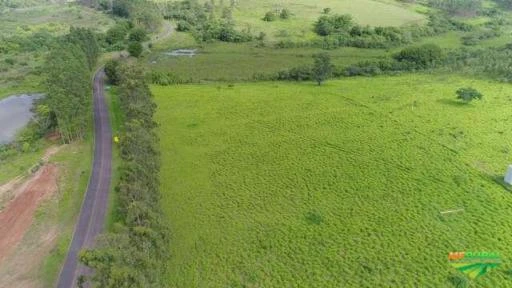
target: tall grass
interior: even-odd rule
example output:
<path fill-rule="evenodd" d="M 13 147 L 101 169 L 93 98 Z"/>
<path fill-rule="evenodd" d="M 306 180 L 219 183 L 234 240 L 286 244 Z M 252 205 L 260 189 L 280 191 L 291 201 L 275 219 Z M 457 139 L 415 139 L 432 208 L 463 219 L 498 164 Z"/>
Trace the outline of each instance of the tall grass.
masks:
<path fill-rule="evenodd" d="M 510 225 L 512 198 L 496 181 L 509 163 L 511 144 L 506 134 L 512 88 L 504 84 L 447 75 L 409 75 L 397 77 L 357 78 L 328 82 L 325 86 L 315 87 L 313 83 L 281 83 L 189 85 L 152 88 L 159 106 L 157 115 L 162 152 L 161 189 L 166 212 L 172 225 L 172 258 L 169 264 L 169 286 L 174 287 L 447 287 L 455 271 L 446 263 L 449 251 L 495 251 L 501 253 L 504 264 L 473 283 L 473 287 L 506 287 L 512 240 Z M 466 105 L 455 102 L 455 90 L 469 85 L 484 93 L 484 100 Z M 464 213 L 442 217 L 440 211 L 464 207 Z"/>

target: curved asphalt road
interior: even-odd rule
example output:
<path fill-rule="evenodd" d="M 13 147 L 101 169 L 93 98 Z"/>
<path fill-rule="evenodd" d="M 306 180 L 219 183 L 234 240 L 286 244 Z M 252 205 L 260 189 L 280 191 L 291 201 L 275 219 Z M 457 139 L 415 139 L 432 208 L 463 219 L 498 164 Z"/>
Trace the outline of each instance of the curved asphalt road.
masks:
<path fill-rule="evenodd" d="M 73 237 L 66 260 L 60 274 L 57 287 L 62 288 L 67 288 L 76 287 L 76 282 L 78 277 L 83 274 L 89 273 L 88 269 L 84 266 L 78 263 L 78 254 L 82 248 L 93 247 L 96 236 L 102 231 L 106 213 L 111 181 L 112 140 L 112 135 L 108 111 L 104 96 L 104 80 L 105 76 L 103 68 L 96 72 L 94 79 L 93 93 L 94 97 L 94 120 L 95 134 L 93 167 L 85 197 L 83 201 L 78 222 L 75 227 Z"/>

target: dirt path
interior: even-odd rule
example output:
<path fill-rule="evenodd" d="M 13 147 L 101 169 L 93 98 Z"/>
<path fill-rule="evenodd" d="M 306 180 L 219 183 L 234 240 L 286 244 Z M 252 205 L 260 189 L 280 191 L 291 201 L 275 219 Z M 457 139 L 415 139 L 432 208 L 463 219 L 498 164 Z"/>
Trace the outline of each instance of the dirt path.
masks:
<path fill-rule="evenodd" d="M 21 241 L 33 222 L 34 214 L 41 201 L 46 198 L 54 194 L 58 188 L 57 184 L 58 170 L 57 166 L 50 164 L 44 166 L 25 183 L 15 190 L 14 195 L 14 199 L 7 203 L 5 208 L 0 213 L 0 264 L 16 247 Z"/>
<path fill-rule="evenodd" d="M 44 201 L 58 192 L 57 182 L 59 178 L 59 168 L 53 164 L 43 164 L 36 173 L 21 175 L 0 186 L 0 288 L 22 287 L 27 288 L 37 288 L 41 286 L 38 276 L 34 274 L 45 258 L 55 245 L 58 232 L 58 227 L 52 224 L 33 225 L 35 214 Z M 44 155 L 41 159 L 42 163 L 47 163 L 50 157 L 65 146 L 53 146 L 46 150 Z"/>
<path fill-rule="evenodd" d="M 37 227 L 36 231 L 30 235 L 30 239 L 24 239 L 19 247 L 17 247 L 15 253 L 4 259 L 4 263 L 0 267 L 0 288 L 10 288 L 14 287 L 33 288 L 42 288 L 43 286 L 40 280 L 37 268 L 39 268 L 45 258 L 55 246 L 59 230 L 57 226 L 42 225 L 41 227 Z"/>
<path fill-rule="evenodd" d="M 18 196 L 22 192 L 23 192 L 26 187 L 30 181 L 25 181 L 26 175 L 24 174 L 18 176 L 15 178 L 4 184 L 0 185 L 0 210 L 1 212 L 8 202 Z M 51 156 L 52 156 L 62 149 L 65 146 L 63 145 L 59 146 L 53 146 L 47 149 L 41 159 L 42 163 L 47 163 Z M 33 177 L 33 174 L 29 178 Z"/>
<path fill-rule="evenodd" d="M 76 281 L 79 275 L 85 274 L 88 272 L 85 266 L 79 264 L 77 258 L 78 254 L 82 248 L 93 247 L 96 236 L 102 231 L 106 212 L 108 205 L 108 196 L 110 189 L 111 180 L 112 150 L 112 134 L 107 106 L 104 97 L 104 81 L 105 75 L 103 70 L 100 70 L 95 74 L 93 91 L 94 95 L 94 113 L 95 139 L 94 156 L 92 172 L 77 224 L 76 225 L 72 240 L 67 257 L 59 277 L 57 287 L 64 288 L 76 287 Z"/>

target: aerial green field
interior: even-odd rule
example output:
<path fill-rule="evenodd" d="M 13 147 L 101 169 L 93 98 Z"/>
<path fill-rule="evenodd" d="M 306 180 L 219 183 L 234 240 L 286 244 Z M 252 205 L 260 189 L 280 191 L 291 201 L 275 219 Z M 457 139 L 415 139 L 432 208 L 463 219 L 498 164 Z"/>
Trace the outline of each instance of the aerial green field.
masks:
<path fill-rule="evenodd" d="M 199 46 L 190 40 L 182 40 L 178 38 L 176 43 L 168 42 L 166 47 L 162 45 L 144 60 L 152 71 L 169 71 L 184 79 L 196 81 L 202 80 L 219 81 L 227 80 L 231 81 L 252 80 L 254 75 L 258 73 L 276 73 L 283 70 L 299 66 L 313 64 L 312 55 L 325 51 L 318 48 L 295 48 L 277 49 L 270 47 L 257 47 L 251 43 L 215 43 Z M 362 61 L 384 57 L 388 53 L 383 49 L 361 49 L 350 47 L 345 47 L 334 50 L 328 51 L 336 65 L 343 67 Z M 196 57 L 175 57 L 164 54 L 178 48 L 193 48 L 198 47 Z"/>
<path fill-rule="evenodd" d="M 261 83 L 191 85 L 152 87 L 158 107 L 157 117 L 162 155 L 161 186 L 164 208 L 171 224 L 172 236 L 168 279 L 170 287 L 454 287 L 449 279 L 459 274 L 447 262 L 447 253 L 455 251 L 483 251 L 500 252 L 503 262 L 500 267 L 473 281 L 472 287 L 509 287 L 510 274 L 512 198 L 507 190 L 497 182 L 510 162 L 511 144 L 508 136 L 512 87 L 506 84 L 448 75 L 406 75 L 393 77 L 355 78 L 332 81 L 321 87 L 308 83 L 265 82 Z M 455 90 L 468 86 L 475 87 L 484 94 L 483 100 L 465 104 L 455 101 Z M 464 208 L 463 212 L 443 215 L 439 212 Z"/>
<path fill-rule="evenodd" d="M 347 14 L 351 14 L 356 22 L 362 25 L 381 26 L 398 26 L 406 24 L 422 24 L 426 20 L 425 16 L 416 12 L 408 5 L 401 5 L 394 1 L 386 1 L 364 0 L 353 1 L 349 0 L 323 0 L 319 1 L 301 0 L 287 0 L 283 1 L 263 0 L 256 1 L 246 0 L 239 0 L 233 15 L 235 20 L 241 28 L 249 28 L 253 31 L 257 32 L 264 31 L 271 39 L 279 39 L 280 31 L 287 31 L 294 38 L 310 38 L 315 36 L 311 29 L 313 24 L 321 14 L 324 8 L 331 8 L 332 13 Z M 292 16 L 287 20 L 277 20 L 269 23 L 261 20 L 266 12 L 285 8 L 292 12 Z"/>

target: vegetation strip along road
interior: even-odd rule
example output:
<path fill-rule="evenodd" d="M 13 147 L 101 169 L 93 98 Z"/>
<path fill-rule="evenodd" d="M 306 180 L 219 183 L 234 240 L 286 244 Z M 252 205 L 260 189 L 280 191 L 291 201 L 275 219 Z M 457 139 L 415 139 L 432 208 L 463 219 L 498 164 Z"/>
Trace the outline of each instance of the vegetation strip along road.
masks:
<path fill-rule="evenodd" d="M 75 287 L 78 276 L 86 273 L 86 267 L 78 264 L 78 254 L 82 248 L 92 246 L 97 235 L 99 235 L 103 228 L 105 216 L 108 204 L 108 194 L 110 190 L 111 177 L 112 145 L 112 135 L 109 117 L 107 107 L 104 98 L 104 79 L 105 75 L 103 69 L 95 73 L 94 82 L 94 107 L 95 141 L 93 168 L 86 194 L 68 253 L 66 260 L 60 274 L 57 287 L 62 288 Z"/>

